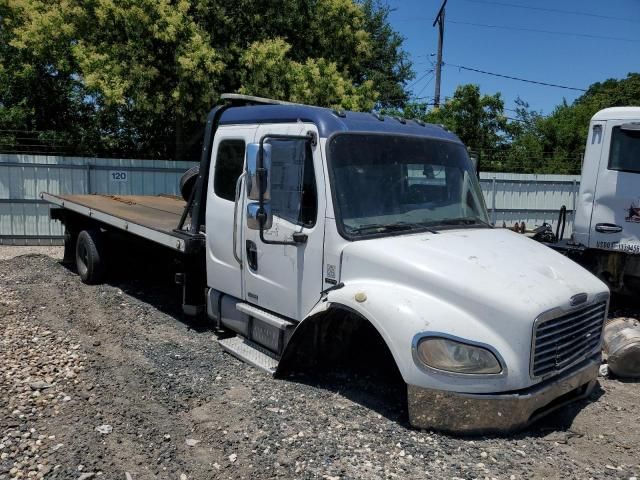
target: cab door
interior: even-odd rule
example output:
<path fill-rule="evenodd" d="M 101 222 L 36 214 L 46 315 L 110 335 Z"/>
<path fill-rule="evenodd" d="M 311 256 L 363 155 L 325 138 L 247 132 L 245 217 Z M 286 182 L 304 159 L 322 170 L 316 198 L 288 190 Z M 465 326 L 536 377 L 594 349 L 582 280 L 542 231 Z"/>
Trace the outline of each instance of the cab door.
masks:
<path fill-rule="evenodd" d="M 242 269 L 241 264 L 243 253 L 242 242 L 239 234 L 242 230 L 241 220 L 244 203 L 243 189 L 245 185 L 242 181 L 245 164 L 247 145 L 254 141 L 257 126 L 222 126 L 217 129 L 212 150 L 212 163 L 209 174 L 206 215 L 207 260 L 207 283 L 209 287 L 237 298 L 242 298 Z M 236 192 L 238 199 L 236 204 Z"/>
<path fill-rule="evenodd" d="M 264 230 L 264 239 L 268 241 L 292 242 L 294 234 L 307 237 L 304 243 L 282 245 L 265 243 L 261 240 L 259 230 L 251 229 L 246 225 L 247 208 L 244 209 L 243 236 L 243 245 L 246 267 L 243 271 L 244 299 L 249 303 L 294 320 L 301 320 L 319 300 L 322 287 L 325 197 L 321 194 L 325 191 L 320 147 L 317 143 L 294 140 L 265 138 L 265 142 L 271 145 L 271 169 L 269 174 L 270 192 L 269 206 L 273 215 L 271 227 Z M 256 132 L 256 142 L 267 135 L 284 135 L 303 136 L 310 132 L 318 133 L 314 124 L 284 124 L 261 125 Z"/>
<path fill-rule="evenodd" d="M 595 192 L 593 214 L 591 220 L 589 247 L 640 254 L 640 122 L 614 120 L 607 123 Z"/>

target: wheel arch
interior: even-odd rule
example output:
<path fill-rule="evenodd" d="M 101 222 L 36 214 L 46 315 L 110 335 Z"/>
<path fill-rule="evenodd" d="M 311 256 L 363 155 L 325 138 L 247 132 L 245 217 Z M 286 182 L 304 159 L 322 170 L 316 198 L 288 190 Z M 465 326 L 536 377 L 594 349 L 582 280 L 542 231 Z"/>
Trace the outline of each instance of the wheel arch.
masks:
<path fill-rule="evenodd" d="M 389 355 L 385 360 L 392 362 L 388 367 L 397 370 L 398 374 L 402 375 L 400 365 L 385 333 L 362 312 L 346 303 L 323 301 L 312 310 L 295 329 L 284 350 L 276 372 L 276 377 L 282 377 L 301 366 L 315 366 L 326 363 L 330 364 L 336 360 L 334 356 L 348 355 L 354 353 L 348 348 L 354 345 L 354 341 L 359 338 L 366 342 L 374 342 L 367 344 L 374 349 L 384 348 Z"/>

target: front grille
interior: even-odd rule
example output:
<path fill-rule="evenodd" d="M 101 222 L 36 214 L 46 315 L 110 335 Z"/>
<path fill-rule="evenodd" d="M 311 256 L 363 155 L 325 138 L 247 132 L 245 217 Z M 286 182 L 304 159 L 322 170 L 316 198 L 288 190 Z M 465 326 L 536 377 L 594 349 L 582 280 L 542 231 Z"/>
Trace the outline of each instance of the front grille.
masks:
<path fill-rule="evenodd" d="M 606 302 L 600 302 L 572 311 L 561 316 L 538 322 L 534 328 L 533 348 L 532 352 L 531 373 L 533 377 L 546 376 L 560 371 L 570 366 L 589 355 L 600 343 L 606 312 Z"/>

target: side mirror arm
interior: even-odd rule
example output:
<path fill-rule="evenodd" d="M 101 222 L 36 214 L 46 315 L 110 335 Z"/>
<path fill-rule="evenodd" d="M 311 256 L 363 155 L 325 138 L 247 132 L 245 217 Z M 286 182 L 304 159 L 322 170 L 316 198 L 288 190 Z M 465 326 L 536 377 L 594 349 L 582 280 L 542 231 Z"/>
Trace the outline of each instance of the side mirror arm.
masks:
<path fill-rule="evenodd" d="M 264 159 L 264 143 L 266 139 L 285 139 L 304 140 L 308 142 L 313 146 L 317 144 L 317 135 L 313 132 L 309 132 L 305 135 L 266 134 L 260 140 L 260 148 L 258 158 L 257 170 L 259 189 L 259 209 L 256 217 L 259 223 L 259 236 L 261 241 L 266 244 L 273 245 L 285 245 L 298 246 L 306 243 L 308 236 L 301 232 L 297 232 L 292 235 L 292 241 L 285 241 L 269 240 L 264 237 L 264 227 L 267 217 L 264 207 L 264 180 L 265 176 Z"/>

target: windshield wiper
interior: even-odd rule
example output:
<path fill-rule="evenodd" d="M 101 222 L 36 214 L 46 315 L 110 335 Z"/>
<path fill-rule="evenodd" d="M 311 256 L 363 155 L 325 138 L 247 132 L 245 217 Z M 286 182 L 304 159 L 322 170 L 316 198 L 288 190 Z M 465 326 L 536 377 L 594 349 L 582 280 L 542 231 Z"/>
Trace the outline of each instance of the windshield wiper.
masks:
<path fill-rule="evenodd" d="M 477 217 L 460 217 L 456 218 L 447 218 L 433 222 L 433 224 L 442 225 L 481 225 L 493 228 L 493 226 L 488 222 Z"/>
<path fill-rule="evenodd" d="M 369 231 L 373 231 L 377 233 L 392 232 L 409 230 L 418 229 L 427 231 L 433 233 L 439 233 L 422 224 L 416 223 L 398 222 L 391 224 L 368 224 L 353 228 L 349 228 L 349 233 L 363 233 Z"/>

